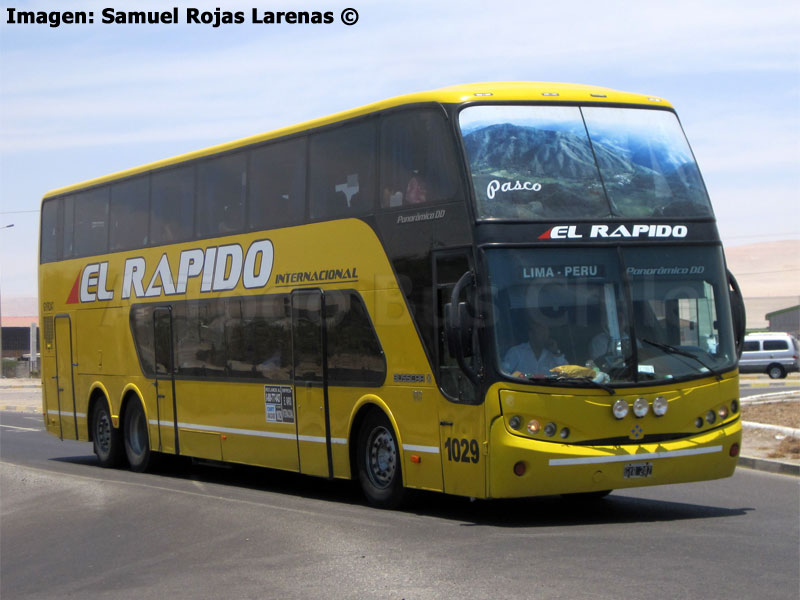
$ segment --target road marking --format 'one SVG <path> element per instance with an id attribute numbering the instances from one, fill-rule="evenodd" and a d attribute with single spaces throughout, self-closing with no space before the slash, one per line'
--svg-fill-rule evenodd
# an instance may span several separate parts
<path id="1" fill-rule="evenodd" d="M 45 430 L 42 428 L 27 428 L 23 427 L 0 424 L 0 428 L 5 428 L 14 430 L 25 431 L 43 432 Z"/>

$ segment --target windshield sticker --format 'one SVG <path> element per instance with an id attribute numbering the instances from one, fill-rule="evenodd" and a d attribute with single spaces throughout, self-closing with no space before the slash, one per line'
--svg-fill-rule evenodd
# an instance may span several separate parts
<path id="1" fill-rule="evenodd" d="M 494 199 L 496 192 L 529 191 L 537 192 L 541 190 L 542 186 L 540 183 L 527 181 L 522 182 L 518 180 L 512 184 L 511 182 L 502 183 L 497 180 L 491 180 L 487 186 L 487 190 L 486 194 L 488 199 Z"/>

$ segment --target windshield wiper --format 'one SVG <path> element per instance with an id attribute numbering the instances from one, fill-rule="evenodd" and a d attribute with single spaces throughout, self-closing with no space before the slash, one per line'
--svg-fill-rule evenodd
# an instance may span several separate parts
<path id="1" fill-rule="evenodd" d="M 526 378 L 534 383 L 540 383 L 546 385 L 557 385 L 561 383 L 586 384 L 591 387 L 595 387 L 603 390 L 611 395 L 615 395 L 616 391 L 613 387 L 596 381 L 588 377 L 576 377 L 547 375 L 534 375 Z"/>
<path id="2" fill-rule="evenodd" d="M 694 354 L 671 345 L 661 343 L 642 338 L 641 341 L 658 348 L 668 353 L 680 355 L 693 359 L 702 366 L 709 372 L 716 377 L 717 381 L 721 381 L 722 377 L 717 370 L 711 367 L 704 361 Z"/>

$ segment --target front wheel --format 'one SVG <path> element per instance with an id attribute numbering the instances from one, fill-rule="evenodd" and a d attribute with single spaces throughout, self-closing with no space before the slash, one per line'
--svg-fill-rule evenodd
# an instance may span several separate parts
<path id="1" fill-rule="evenodd" d="M 92 433 L 93 449 L 102 467 L 107 468 L 117 467 L 121 464 L 123 455 L 120 431 L 113 426 L 108 406 L 103 399 L 96 403 L 92 412 Z"/>
<path id="2" fill-rule="evenodd" d="M 125 450 L 131 469 L 136 472 L 145 472 L 150 465 L 152 454 L 150 450 L 147 420 L 139 400 L 133 400 L 127 408 L 124 417 L 123 425 Z"/>
<path id="3" fill-rule="evenodd" d="M 391 424 L 386 416 L 378 410 L 373 410 L 368 414 L 359 431 L 357 451 L 358 478 L 364 493 L 369 503 L 380 508 L 394 508 L 400 505 L 405 495 L 405 490 L 403 486 L 399 451 L 396 437 Z"/>
<path id="4" fill-rule="evenodd" d="M 786 377 L 786 372 L 784 368 L 779 364 L 770 365 L 767 371 L 768 374 L 771 379 L 781 379 Z"/>

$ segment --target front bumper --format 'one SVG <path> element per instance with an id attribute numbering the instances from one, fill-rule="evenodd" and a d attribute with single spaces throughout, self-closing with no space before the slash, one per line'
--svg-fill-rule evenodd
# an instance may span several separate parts
<path id="1" fill-rule="evenodd" d="M 535 440 L 510 434 L 501 419 L 496 419 L 491 428 L 491 436 L 488 480 L 489 497 L 503 498 L 586 492 L 716 479 L 731 476 L 737 464 L 738 454 L 731 456 L 731 445 L 741 446 L 741 421 L 737 420 L 721 427 L 690 437 L 668 442 L 611 446 L 582 446 Z M 653 468 L 647 477 L 626 477 L 626 466 L 650 463 Z M 520 461 L 525 463 L 524 474 L 516 475 L 514 467 Z M 637 470 L 629 468 L 628 475 Z"/>

